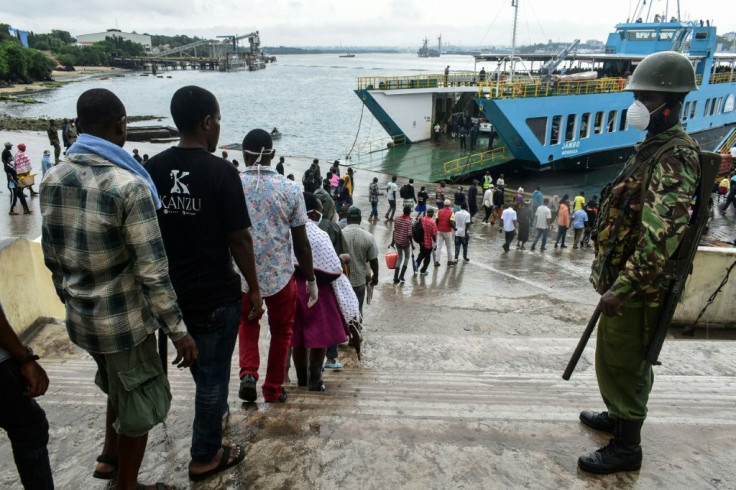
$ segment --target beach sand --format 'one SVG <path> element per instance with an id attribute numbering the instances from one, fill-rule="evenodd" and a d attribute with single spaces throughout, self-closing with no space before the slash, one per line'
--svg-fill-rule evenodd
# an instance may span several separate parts
<path id="1" fill-rule="evenodd" d="M 0 95 L 9 95 L 18 96 L 31 94 L 37 92 L 49 90 L 57 87 L 59 82 L 64 83 L 72 82 L 92 76 L 116 73 L 125 73 L 130 70 L 102 66 L 96 67 L 84 67 L 75 67 L 75 71 L 63 71 L 53 70 L 51 76 L 53 81 L 44 81 L 34 82 L 27 84 L 14 84 L 8 87 L 0 87 Z"/>

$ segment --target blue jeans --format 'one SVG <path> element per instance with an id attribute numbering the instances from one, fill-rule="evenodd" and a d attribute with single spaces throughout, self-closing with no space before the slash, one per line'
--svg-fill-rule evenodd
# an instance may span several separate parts
<path id="1" fill-rule="evenodd" d="M 369 218 L 370 219 L 379 217 L 378 216 L 378 211 L 377 206 L 378 208 L 378 202 L 371 202 L 371 212 Z"/>
<path id="2" fill-rule="evenodd" d="M 239 300 L 216 309 L 208 314 L 194 315 L 183 315 L 186 325 L 196 344 L 199 354 L 196 363 L 189 368 L 194 380 L 196 389 L 191 455 L 193 461 L 202 463 L 211 461 L 222 446 L 222 419 L 227 410 L 228 389 L 231 370 L 231 362 L 238 334 L 239 322 L 242 306 Z"/>
<path id="3" fill-rule="evenodd" d="M 548 233 L 548 228 L 540 229 L 542 228 L 537 228 L 536 230 L 537 232 L 534 240 L 532 244 L 532 248 L 535 248 L 538 241 L 541 236 L 542 238 L 542 243 L 541 248 L 544 249 L 546 248 L 546 244 Z"/>
<path id="4" fill-rule="evenodd" d="M 463 254 L 463 258 L 466 259 L 468 258 L 468 249 L 469 235 L 466 234 L 464 237 L 455 236 L 455 261 L 459 259 L 460 248 L 462 245 Z"/>
<path id="5" fill-rule="evenodd" d="M 49 460 L 47 446 L 49 438 L 48 431 L 49 427 L 45 413 L 35 400 L 22 394 L 25 390 L 26 382 L 20 371 L 18 363 L 14 360 L 6 360 L 0 364 L 0 391 L 2 395 L 0 399 L 0 426 L 6 431 L 11 443 L 15 463 L 23 486 L 27 489 L 53 489 L 54 485 Z"/>

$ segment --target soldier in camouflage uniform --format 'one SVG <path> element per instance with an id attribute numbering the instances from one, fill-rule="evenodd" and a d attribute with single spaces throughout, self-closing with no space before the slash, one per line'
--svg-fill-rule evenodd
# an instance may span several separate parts
<path id="1" fill-rule="evenodd" d="M 606 447 L 580 457 L 577 463 L 582 470 L 603 474 L 640 469 L 642 458 L 640 430 L 647 413 L 647 402 L 654 378 L 650 366 L 645 373 L 644 351 L 657 323 L 669 281 L 662 272 L 665 261 L 675 252 L 688 222 L 691 200 L 696 191 L 700 174 L 699 147 L 685 132 L 678 119 L 686 93 L 697 89 L 693 67 L 685 56 L 674 52 L 661 52 L 649 56 L 640 63 L 632 75 L 626 90 L 633 92 L 635 100 L 627 114 L 629 125 L 647 131 L 646 139 L 640 143 L 620 174 L 604 191 L 599 218 L 595 230 L 596 257 L 592 266 L 591 283 L 601 295 L 600 305 L 602 310 L 597 338 L 595 365 L 598 384 L 607 412 L 582 411 L 580 421 L 597 430 L 613 433 L 614 437 Z M 643 389 L 636 389 L 643 379 Z"/>

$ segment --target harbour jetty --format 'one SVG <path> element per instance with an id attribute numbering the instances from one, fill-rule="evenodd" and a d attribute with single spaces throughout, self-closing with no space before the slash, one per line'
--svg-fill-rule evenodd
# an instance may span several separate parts
<path id="1" fill-rule="evenodd" d="M 732 333 L 705 320 L 692 338 L 682 338 L 679 326 L 672 329 L 665 345 L 642 442 L 646 456 L 641 472 L 595 477 L 576 470 L 577 455 L 594 445 L 605 445 L 609 437 L 586 429 L 577 419 L 580 409 L 602 409 L 594 374 L 595 341 L 590 343 L 571 381 L 565 383 L 560 375 L 598 298 L 587 281 L 592 255 L 589 249 L 501 253 L 502 236 L 495 227 L 473 225 L 468 263 L 431 268 L 429 276 L 411 276 L 405 285 L 393 285 L 382 258 L 372 303 L 365 306 L 365 339 L 362 362 L 347 347 L 339 349 L 342 370 L 323 374 L 329 391 L 320 393 L 298 389 L 293 369 L 285 404 L 241 403 L 237 398 L 237 359 L 233 359 L 228 440 L 245 441 L 247 462 L 197 487 L 202 489 L 289 488 L 540 488 L 733 488 L 736 475 L 731 459 L 736 447 L 736 425 L 732 418 L 735 397 L 736 347 Z M 91 380 L 96 363 L 68 341 L 54 292 L 36 285 L 50 280 L 36 241 L 8 237 L 2 240 L 0 259 L 8 281 L 0 281 L 0 297 L 16 326 L 36 325 L 25 336 L 51 377 L 49 392 L 38 400 L 49 416 L 51 464 L 58 488 L 79 488 L 92 485 L 91 472 L 103 438 L 105 400 Z M 186 489 L 194 387 L 189 372 L 169 369 L 173 400 L 167 423 L 152 430 L 141 472 L 148 481 L 164 480 Z M 0 488 L 19 487 L 7 438 L 0 432 Z M 383 190 L 390 176 L 361 170 L 356 173 L 355 203 L 368 215 L 368 183 L 376 176 Z M 380 252 L 388 250 L 393 224 L 382 222 L 361 225 L 375 237 Z M 286 157 L 286 172 L 301 176 L 312 160 Z M 17 234 L 20 224 L 0 215 L 0 231 Z M 711 233 L 732 221 L 731 210 L 725 219 L 717 215 Z M 269 343 L 265 327 L 260 342 L 261 356 L 266 357 Z M 35 214 L 16 218 L 40 221 L 37 199 L 31 201 Z M 707 279 L 703 295 L 717 285 L 721 275 Z M 145 152 L 164 147 L 146 144 Z M 382 195 L 378 211 L 387 209 Z"/>

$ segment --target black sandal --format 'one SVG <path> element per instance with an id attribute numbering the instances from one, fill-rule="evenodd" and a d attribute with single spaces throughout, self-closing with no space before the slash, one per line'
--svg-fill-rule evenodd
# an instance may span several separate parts
<path id="1" fill-rule="evenodd" d="M 107 464 L 115 467 L 114 469 L 107 472 L 103 472 L 95 470 L 93 473 L 93 477 L 98 479 L 109 480 L 114 479 L 117 475 L 118 458 L 116 457 L 109 456 L 105 454 L 100 454 L 96 459 L 97 462 Z"/>
<path id="2" fill-rule="evenodd" d="M 223 451 L 219 464 L 213 469 L 200 474 L 195 474 L 190 471 L 188 475 L 190 480 L 197 482 L 202 481 L 218 473 L 226 470 L 235 466 L 244 460 L 245 456 L 245 451 L 243 446 L 239 445 L 235 446 L 239 449 L 239 454 L 237 458 L 231 462 L 229 462 L 232 447 L 223 445 L 222 447 Z"/>

